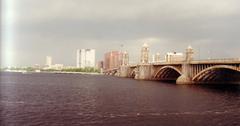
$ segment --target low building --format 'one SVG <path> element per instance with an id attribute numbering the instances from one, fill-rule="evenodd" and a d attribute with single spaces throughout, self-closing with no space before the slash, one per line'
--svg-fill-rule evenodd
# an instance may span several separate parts
<path id="1" fill-rule="evenodd" d="M 49 68 L 53 67 L 52 66 L 52 57 L 50 56 L 46 56 L 46 62 L 45 66 Z"/>
<path id="2" fill-rule="evenodd" d="M 58 70 L 62 70 L 64 67 L 64 65 L 62 64 L 56 64 L 52 65 L 51 69 Z"/>
<path id="3" fill-rule="evenodd" d="M 155 53 L 157 54 L 153 54 L 152 57 L 152 63 L 156 63 L 160 62 L 160 53 Z"/>
<path id="4" fill-rule="evenodd" d="M 165 59 L 166 62 L 179 62 L 184 60 L 184 56 L 183 53 L 171 52 L 170 52 L 166 54 Z"/>

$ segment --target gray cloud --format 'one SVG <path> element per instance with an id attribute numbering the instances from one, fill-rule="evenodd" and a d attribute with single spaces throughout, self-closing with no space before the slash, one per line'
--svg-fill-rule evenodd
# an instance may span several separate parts
<path id="1" fill-rule="evenodd" d="M 3 47 L 11 48 L 11 52 L 8 52 L 7 49 L 3 50 L 3 55 L 11 56 L 12 58 L 6 58 L 3 64 L 20 65 L 29 65 L 37 63 L 43 64 L 46 55 L 52 55 L 54 59 L 55 63 L 63 63 L 67 65 L 75 65 L 75 52 L 77 48 L 95 48 L 97 51 L 97 60 L 102 59 L 104 52 L 112 50 L 121 50 L 120 45 L 124 43 L 124 50 L 129 51 L 132 63 L 138 61 L 140 47 L 144 42 L 148 42 L 151 47 L 151 53 L 161 52 L 163 58 L 163 54 L 169 51 L 184 51 L 187 45 L 191 44 L 195 48 L 196 58 L 203 58 L 212 57 L 216 58 L 239 57 L 240 53 L 239 49 L 240 45 L 239 40 L 240 13 L 239 1 L 235 0 L 212 0 L 208 1 L 196 0 L 183 0 L 179 1 L 161 0 L 103 0 L 99 1 L 93 0 L 43 0 L 39 1 L 25 0 L 18 1 L 13 0 L 11 11 L 14 16 L 5 16 L 6 20 L 13 20 L 9 23 L 5 23 L 5 28 L 11 28 L 10 37 L 14 38 L 11 44 L 7 41 L 3 41 Z"/>

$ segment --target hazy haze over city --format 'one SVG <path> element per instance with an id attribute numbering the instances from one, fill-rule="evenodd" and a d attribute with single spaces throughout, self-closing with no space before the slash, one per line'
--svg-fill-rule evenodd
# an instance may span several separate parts
<path id="1" fill-rule="evenodd" d="M 171 51 L 184 52 L 186 47 L 190 44 L 195 50 L 195 58 L 239 58 L 240 54 L 240 0 L 145 0 L 37 0 L 2 0 L 2 24 L 1 28 L 2 32 L 1 49 L 1 66 L 21 66 L 39 64 L 43 65 L 45 62 L 45 57 L 48 55 L 52 56 L 54 63 L 61 63 L 65 65 L 76 65 L 76 50 L 79 48 L 95 48 L 97 61 L 102 59 L 105 52 L 113 50 L 125 50 L 129 52 L 130 58 L 130 62 L 137 62 L 140 56 L 140 47 L 145 42 L 149 43 L 151 53 L 160 53 L 161 57 L 164 57 L 165 53 Z M 121 44 L 124 45 L 121 49 Z"/>

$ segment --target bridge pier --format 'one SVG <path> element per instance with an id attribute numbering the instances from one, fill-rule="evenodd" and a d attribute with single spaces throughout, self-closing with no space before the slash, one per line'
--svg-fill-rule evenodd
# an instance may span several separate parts
<path id="1" fill-rule="evenodd" d="M 152 70 L 151 65 L 147 64 L 140 64 L 142 65 L 138 65 L 137 68 L 138 70 L 136 74 L 135 79 L 140 80 L 151 80 L 151 68 Z"/>
<path id="2" fill-rule="evenodd" d="M 190 80 L 192 79 L 187 76 L 183 74 L 184 75 L 182 75 L 176 80 L 176 84 L 193 84 L 192 80 Z"/>
<path id="3" fill-rule="evenodd" d="M 122 77 L 128 77 L 128 75 L 130 67 L 128 66 L 120 66 L 120 72 L 119 70 L 120 74 L 119 76 Z"/>
<path id="4" fill-rule="evenodd" d="M 192 75 L 191 70 L 191 68 L 190 64 L 183 64 L 182 67 L 182 75 L 181 76 L 177 78 L 176 83 L 179 84 L 193 84 L 192 80 L 190 75 Z"/>

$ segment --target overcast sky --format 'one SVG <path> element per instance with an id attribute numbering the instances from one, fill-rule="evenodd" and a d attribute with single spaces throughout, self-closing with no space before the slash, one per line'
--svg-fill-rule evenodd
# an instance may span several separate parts
<path id="1" fill-rule="evenodd" d="M 108 51 L 113 50 L 121 50 L 121 44 L 124 45 L 122 50 L 128 50 L 131 62 L 137 62 L 140 56 L 140 51 L 141 45 L 145 42 L 149 44 L 151 54 L 159 52 L 163 58 L 165 53 L 171 51 L 184 52 L 187 46 L 190 45 L 195 49 L 195 58 L 227 58 L 240 57 L 240 0 L 2 0 L 2 19 L 1 66 L 22 66 L 38 64 L 44 65 L 46 55 L 52 56 L 54 63 L 61 63 L 65 65 L 75 65 L 76 61 L 76 49 L 81 48 L 95 48 L 97 61 L 103 59 L 103 54 Z"/>

